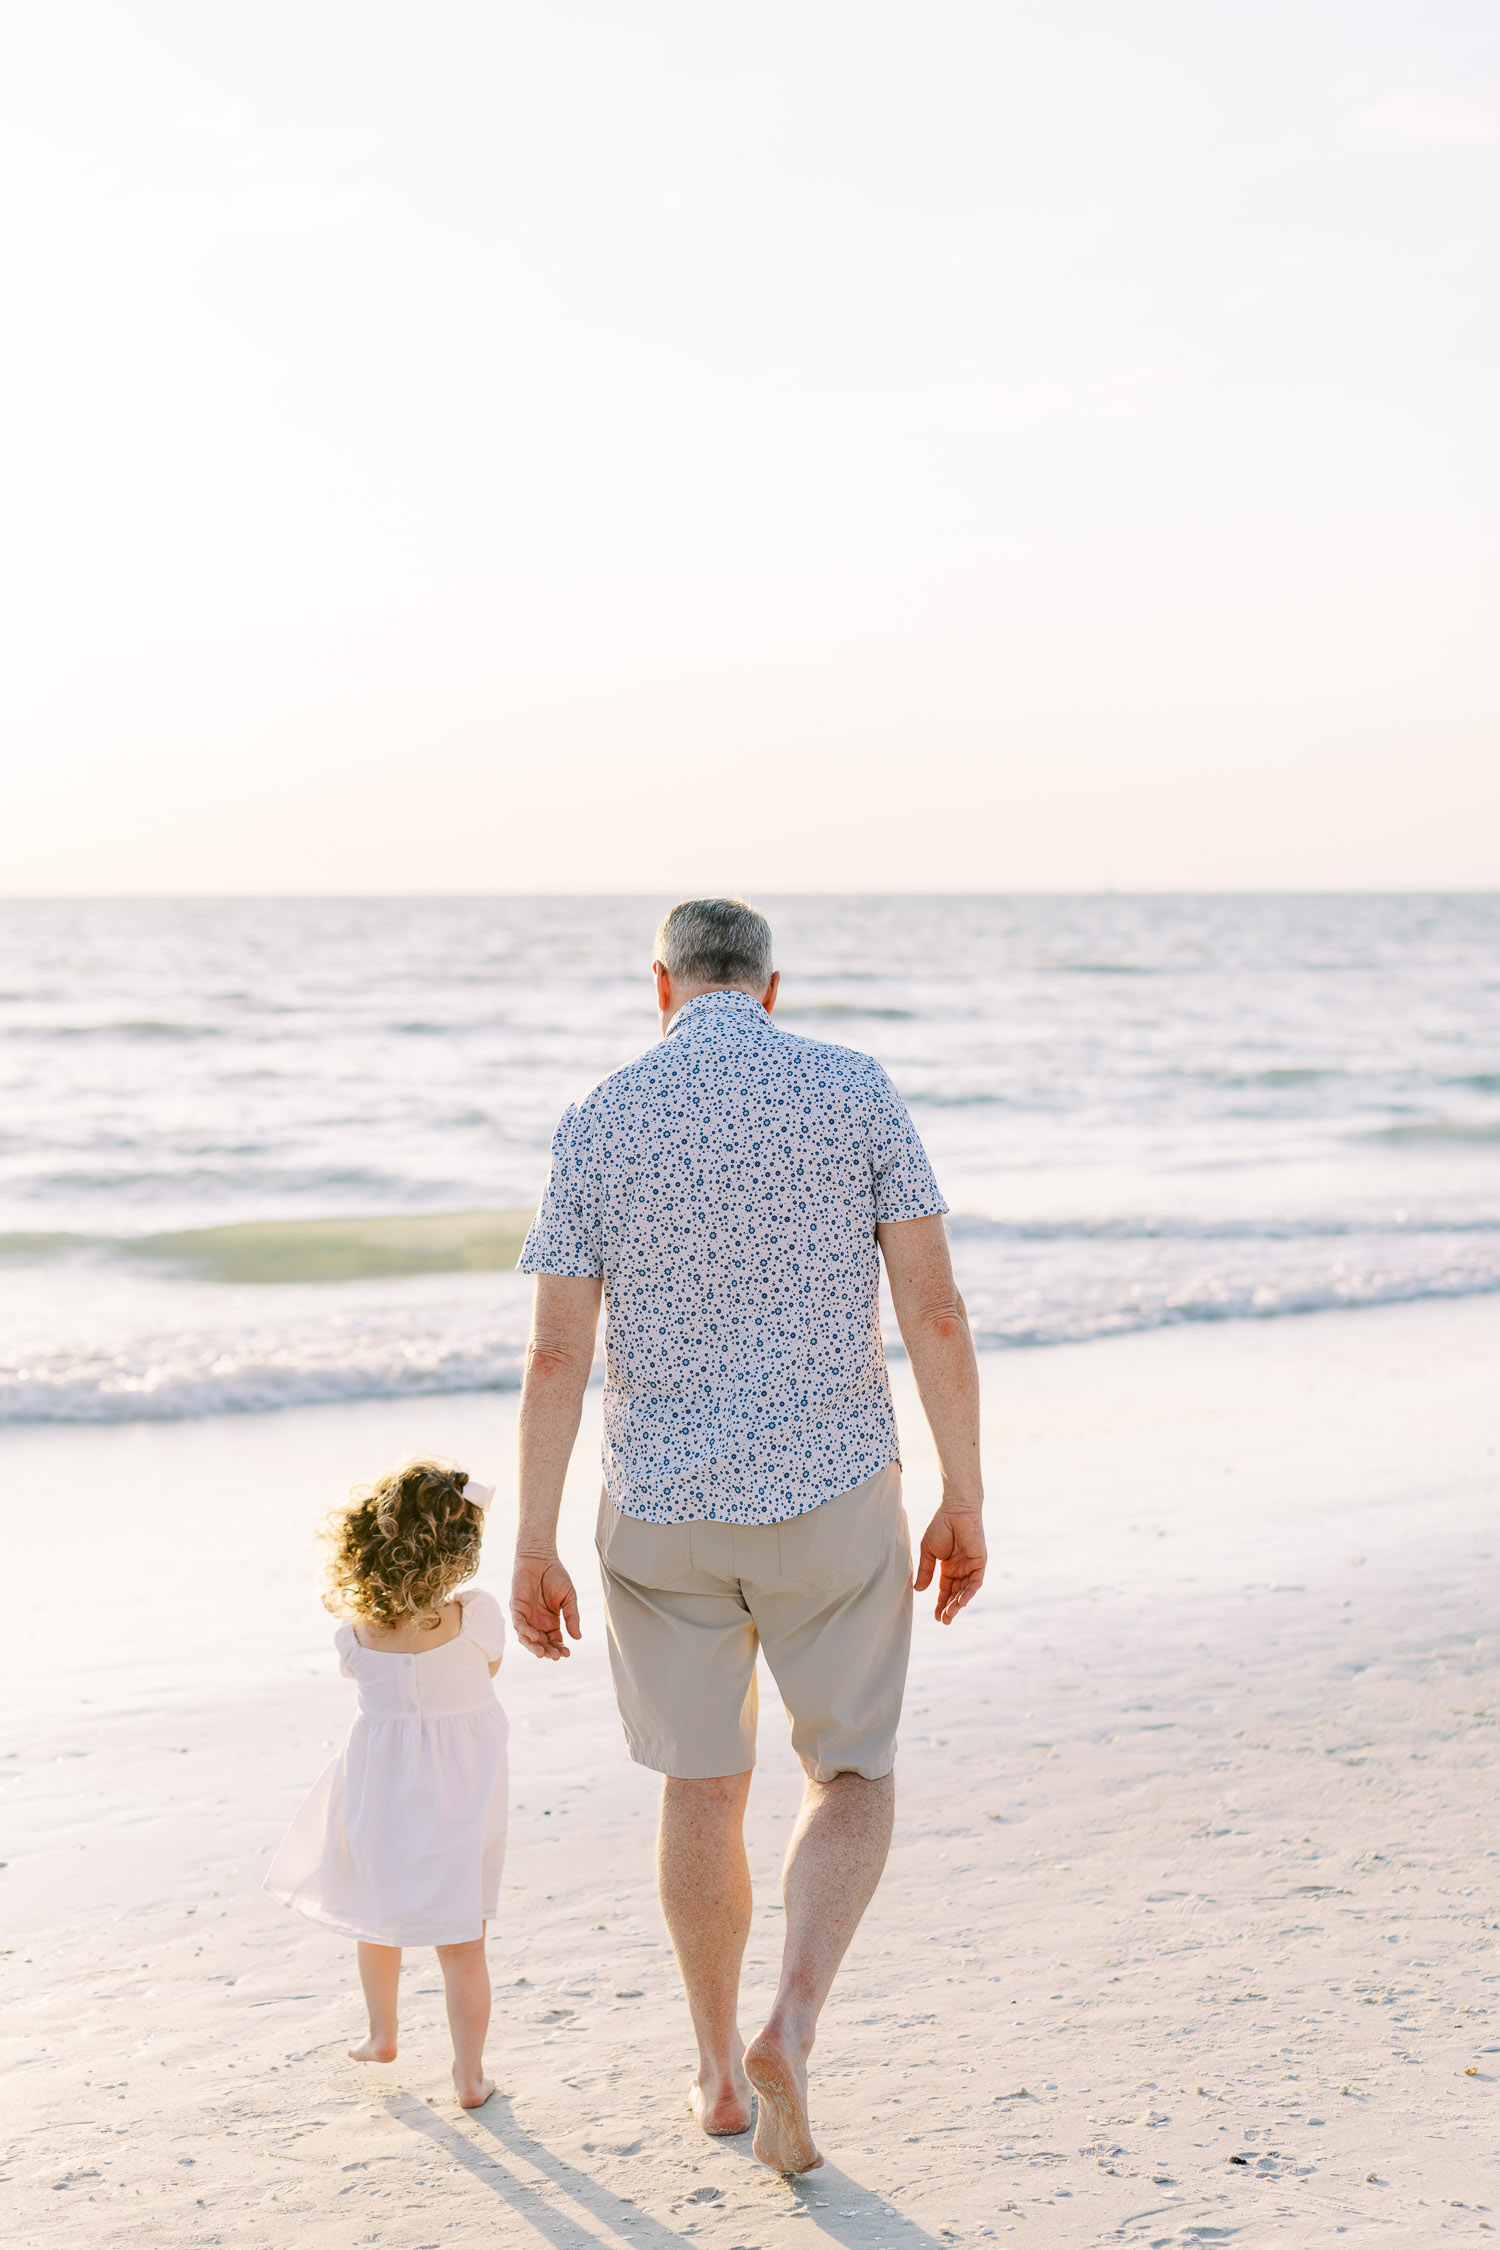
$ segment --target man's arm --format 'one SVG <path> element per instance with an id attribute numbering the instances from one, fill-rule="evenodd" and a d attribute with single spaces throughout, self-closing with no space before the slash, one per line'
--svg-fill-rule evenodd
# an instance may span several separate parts
<path id="1" fill-rule="evenodd" d="M 955 1286 L 946 1234 L 941 1216 L 880 1224 L 877 1229 L 898 1323 L 940 1460 L 943 1496 L 921 1542 L 915 1588 L 923 1592 L 938 1571 L 937 1620 L 947 1625 L 980 1589 L 985 1575 L 986 1549 L 982 1523 L 983 1492 L 980 1453 L 978 1371 L 964 1303 Z"/>
<path id="2" fill-rule="evenodd" d="M 519 1415 L 520 1501 L 511 1613 L 519 1641 L 537 1657 L 555 1660 L 569 1656 L 561 1625 L 575 1641 L 580 1637 L 575 1589 L 557 1554 L 556 1532 L 565 1479 L 592 1364 L 602 1289 L 600 1279 L 540 1274 L 536 1276 L 533 1319 Z"/>

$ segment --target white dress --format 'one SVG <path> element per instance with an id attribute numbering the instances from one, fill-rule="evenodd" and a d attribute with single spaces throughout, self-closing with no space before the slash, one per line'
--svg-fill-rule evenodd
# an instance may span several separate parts
<path id="1" fill-rule="evenodd" d="M 497 1911 L 506 1832 L 508 1724 L 487 1668 L 504 1649 L 504 1621 L 493 1595 L 466 1587 L 455 1596 L 464 1609 L 457 1638 L 415 1655 L 365 1648 L 346 1622 L 334 1635 L 342 1672 L 358 1684 L 359 1710 L 344 1746 L 304 1800 L 276 1854 L 264 1885 L 271 1894 L 346 1937 L 392 1946 L 449 1944 L 476 1940 Z"/>

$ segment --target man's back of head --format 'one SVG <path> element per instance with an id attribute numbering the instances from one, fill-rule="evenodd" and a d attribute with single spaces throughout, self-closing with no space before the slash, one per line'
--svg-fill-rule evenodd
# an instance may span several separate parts
<path id="1" fill-rule="evenodd" d="M 655 961 L 668 971 L 675 992 L 682 998 L 695 990 L 726 988 L 743 990 L 758 998 L 764 994 L 773 975 L 771 930 L 765 918 L 741 899 L 731 898 L 688 899 L 675 906 L 660 923 L 655 940 Z"/>

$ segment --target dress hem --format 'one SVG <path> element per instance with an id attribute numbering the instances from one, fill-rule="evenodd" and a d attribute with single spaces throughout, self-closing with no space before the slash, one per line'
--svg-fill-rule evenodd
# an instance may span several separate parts
<path id="1" fill-rule="evenodd" d="M 399 1948 L 419 1946 L 443 1946 L 478 1942 L 485 1934 L 485 1924 L 498 1918 L 498 1899 L 482 1911 L 480 1930 L 436 1937 L 379 1933 L 357 1927 L 348 1921 L 320 1910 L 292 1891 L 275 1887 L 268 1881 L 261 1886 L 268 1894 L 316 1924 L 344 1937 L 358 1942 Z"/>

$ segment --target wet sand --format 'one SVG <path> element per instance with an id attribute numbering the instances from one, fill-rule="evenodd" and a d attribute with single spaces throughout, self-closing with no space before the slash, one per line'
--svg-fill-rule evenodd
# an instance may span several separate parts
<path id="1" fill-rule="evenodd" d="M 386 2069 L 343 2059 L 361 2029 L 351 1948 L 289 1915 L 257 1888 L 280 1828 L 349 1720 L 314 1587 L 309 1526 L 342 1486 L 415 1445 L 445 1450 L 512 1493 L 513 1396 L 412 1400 L 175 1425 L 9 1430 L 0 1439 L 12 1588 L 3 1870 L 8 2231 L 21 2244 L 504 2245 L 922 2246 L 1004 2238 L 1041 2245 L 1479 2242 L 1500 2226 L 1500 2015 L 1495 1375 L 1500 1309 L 1477 1301 L 1175 1331 L 986 1360 L 994 1576 L 981 1604 L 949 1632 L 918 1624 L 892 1863 L 826 2016 L 812 2086 L 824 2170 L 792 2185 L 761 2172 L 743 2141 L 706 2142 L 682 2106 L 692 2047 L 650 1880 L 656 1781 L 627 1762 L 610 1698 L 587 1530 L 596 1483 L 586 1431 L 566 1516 L 588 1638 L 566 1669 L 508 1656 L 499 1684 L 514 1723 L 513 1847 L 494 1955 L 493 2102 L 469 2115 L 452 2103 L 436 1961 L 409 1956 L 402 2057 Z M 780 1929 L 774 1873 L 798 1794 L 778 1705 L 767 1691 L 750 1831 L 758 1900 L 743 2021 L 770 1995 Z M 932 1459 L 903 1385 L 909 1513 L 931 1501 Z M 485 1581 L 504 1593 L 509 1511 L 498 1502 Z"/>

